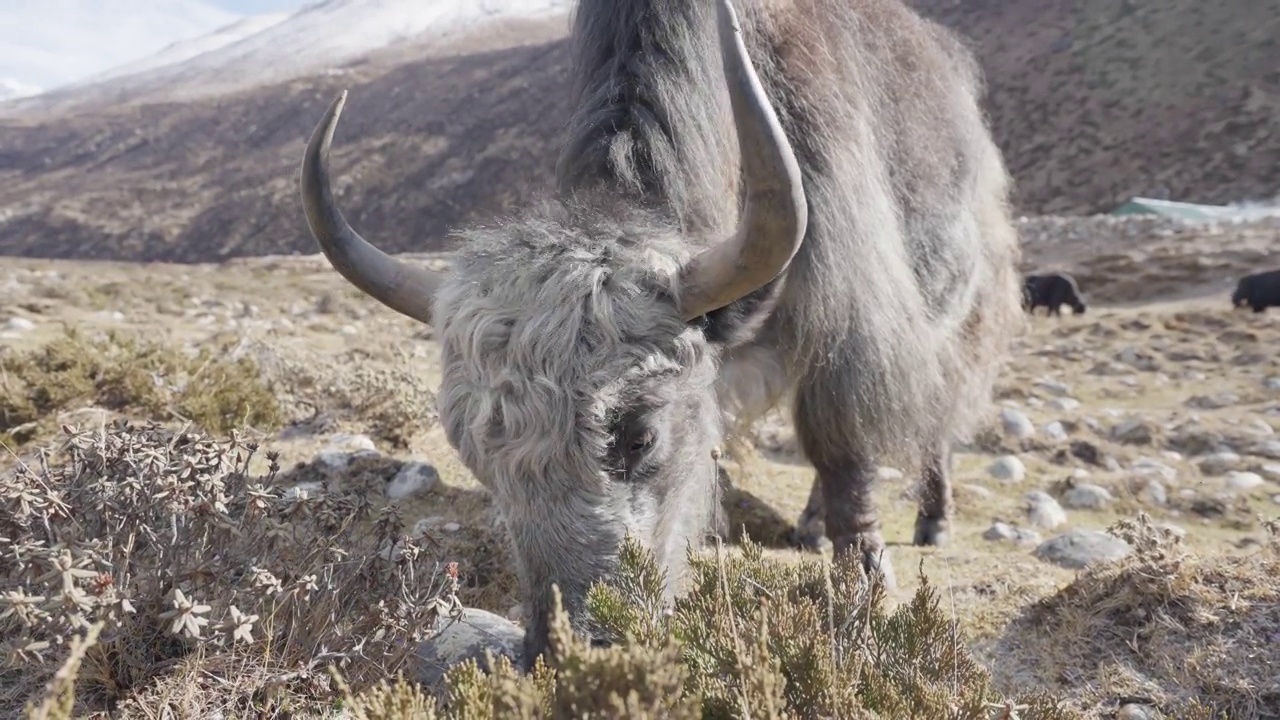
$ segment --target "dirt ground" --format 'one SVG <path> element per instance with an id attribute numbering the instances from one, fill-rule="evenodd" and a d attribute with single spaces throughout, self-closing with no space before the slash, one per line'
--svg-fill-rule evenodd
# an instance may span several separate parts
<path id="1" fill-rule="evenodd" d="M 997 641 L 1007 625 L 1029 606 L 1068 585 L 1079 572 L 1036 558 L 1035 544 L 984 539 L 995 521 L 1036 531 L 1043 541 L 1071 529 L 1102 529 L 1142 511 L 1185 534 L 1184 545 L 1198 553 L 1245 557 L 1265 551 L 1264 520 L 1280 516 L 1280 311 L 1259 314 L 1231 309 L 1228 299 L 1232 268 L 1214 273 L 1193 261 L 1209 249 L 1189 242 L 1177 254 L 1166 247 L 1145 269 L 1166 281 L 1182 267 L 1195 287 L 1157 297 L 1094 302 L 1084 316 L 1035 317 L 999 384 L 990 433 L 954 456 L 957 516 L 950 544 L 941 548 L 912 547 L 912 476 L 887 471 L 876 492 L 903 599 L 918 585 L 917 567 L 945 592 L 945 600 L 999 680 L 1017 682 L 1017 668 L 1001 665 Z M 238 352 L 255 353 L 269 373 L 305 372 L 321 381 L 350 373 L 354 363 L 418 373 L 432 389 L 439 375 L 431 331 L 388 311 L 351 288 L 317 256 L 240 260 L 220 265 L 175 265 L 4 259 L 0 267 L 0 353 L 35 347 L 72 327 L 84 331 L 126 330 L 189 349 L 235 339 Z M 758 426 L 756 449 L 727 466 L 737 488 L 759 500 L 749 510 L 758 534 L 772 522 L 783 535 L 805 504 L 813 472 L 795 452 L 785 421 L 768 417 Z M 380 444 L 377 451 L 401 460 L 420 459 L 435 465 L 441 481 L 432 492 L 402 500 L 405 515 L 449 528 L 460 541 L 490 525 L 486 494 L 460 463 L 434 424 L 399 449 Z M 256 437 L 289 467 L 368 429 L 359 419 L 329 419 L 298 403 L 285 430 Z M 473 578 L 470 603 L 505 615 L 516 601 L 501 549 L 488 547 L 490 580 Z M 1025 495 L 1038 489 L 1065 501 L 1067 521 L 1055 528 L 1036 527 L 1028 518 Z M 1111 497 L 1096 509 L 1076 508 L 1064 499 L 1074 483 L 1102 486 Z M 1021 411 L 1034 425 L 1035 435 L 1021 440 L 1003 431 L 998 413 L 1005 408 Z M 988 468 L 1004 455 L 1017 456 L 1026 472 L 1018 481 L 996 478 Z M 58 420 L 83 426 L 101 421 L 103 413 L 81 408 Z M 799 556 L 779 540 L 771 552 L 779 556 Z M 1140 287 L 1140 277 L 1112 278 Z M 6 452 L 0 466 L 11 466 L 15 459 Z"/>

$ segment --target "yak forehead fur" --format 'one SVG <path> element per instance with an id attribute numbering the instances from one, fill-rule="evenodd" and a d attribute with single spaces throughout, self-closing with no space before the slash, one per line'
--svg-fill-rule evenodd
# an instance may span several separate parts
<path id="1" fill-rule="evenodd" d="M 541 586 L 556 580 L 569 603 L 588 581 L 607 570 L 622 531 L 633 531 L 668 563 L 678 565 L 686 545 L 704 526 L 717 498 L 711 451 L 721 438 L 715 396 L 716 352 L 699 329 L 680 319 L 674 277 L 690 251 L 682 239 L 654 217 L 638 210 L 579 214 L 569 205 L 554 203 L 533 210 L 519 222 L 494 230 L 472 230 L 453 266 L 452 277 L 438 296 L 439 337 L 444 365 L 439 411 L 450 439 L 469 468 L 494 494 L 517 541 L 522 575 Z M 644 407 L 657 413 L 665 477 L 646 483 L 626 484 L 610 471 L 610 447 L 616 440 L 618 414 Z"/>

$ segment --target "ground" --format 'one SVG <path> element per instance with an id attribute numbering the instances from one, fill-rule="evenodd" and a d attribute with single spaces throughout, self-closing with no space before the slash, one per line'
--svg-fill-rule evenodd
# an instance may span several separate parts
<path id="1" fill-rule="evenodd" d="M 910 479 L 887 470 L 877 493 L 899 584 L 897 599 L 910 599 L 918 566 L 942 595 L 1000 686 L 1040 682 L 1089 699 L 1104 695 L 1090 679 L 1031 673 L 1010 648 L 1009 628 L 1033 606 L 1069 585 L 1079 572 L 1034 556 L 1038 542 L 984 539 L 996 521 L 1035 532 L 1044 540 L 1075 529 L 1102 530 L 1141 511 L 1184 536 L 1184 545 L 1199 556 L 1246 557 L 1268 552 L 1265 521 L 1280 514 L 1280 308 L 1263 314 L 1232 310 L 1228 299 L 1233 278 L 1271 250 L 1252 247 L 1276 243 L 1275 229 L 1158 234 L 1103 257 L 1086 241 L 1066 250 L 1064 224 L 1047 223 L 1027 244 L 1030 265 L 1043 260 L 1075 269 L 1085 295 L 1097 291 L 1085 316 L 1034 317 L 1000 381 L 990 429 L 953 459 L 958 513 L 950 545 L 937 549 L 910 546 L 915 510 Z M 258 359 L 267 375 L 288 376 L 299 399 L 306 384 L 338 383 L 357 367 L 386 370 L 388 381 L 415 375 L 433 390 L 439 374 L 430 330 L 392 313 L 348 286 L 319 256 L 248 259 L 213 265 L 134 264 L 5 258 L 0 277 L 0 357 L 39 346 L 73 328 L 85 334 L 115 329 L 138 334 L 175 348 L 225 347 Z M 429 395 L 423 395 L 422 428 L 397 445 L 395 433 L 357 414 L 336 413 L 284 396 L 285 429 L 267 433 L 244 427 L 244 435 L 279 453 L 285 469 L 368 434 L 382 455 L 430 462 L 440 474 L 436 488 L 400 501 L 408 523 L 421 519 L 459 540 L 481 538 L 490 524 L 485 493 L 460 463 L 430 416 Z M 741 514 L 777 557 L 799 557 L 781 540 L 805 503 L 813 473 L 795 453 L 785 421 L 769 417 L 757 427 L 755 447 L 726 465 L 737 489 L 755 498 Z M 485 545 L 486 560 L 471 559 L 465 602 L 502 614 L 519 612 L 502 550 Z M 1066 523 L 1040 528 L 1028 516 L 1026 494 L 1042 490 L 1066 505 Z M 1096 509 L 1079 508 L 1068 496 L 1081 485 L 1098 485 L 1109 493 Z M 77 407 L 62 411 L 54 422 L 92 428 L 104 413 Z M 1002 456 L 1016 456 L 1026 472 L 1001 479 L 989 469 Z M 1004 426 L 1026 418 L 1035 433 L 1022 438 Z M 380 482 L 389 479 L 399 462 L 372 473 Z M 5 452 L 0 470 L 10 472 L 17 460 Z M 1102 494 L 1089 488 L 1075 494 L 1096 498 Z M 38 437 L 18 451 L 29 453 Z"/>

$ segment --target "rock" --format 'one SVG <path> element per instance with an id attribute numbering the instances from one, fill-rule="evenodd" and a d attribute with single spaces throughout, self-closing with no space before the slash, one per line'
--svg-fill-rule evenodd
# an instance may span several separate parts
<path id="1" fill-rule="evenodd" d="M 1006 434 L 1018 439 L 1026 439 L 1035 435 L 1035 427 L 1025 413 L 1011 408 L 1004 408 L 1000 414 L 1001 424 Z"/>
<path id="2" fill-rule="evenodd" d="M 18 332 L 24 332 L 33 330 L 37 327 L 34 322 L 28 319 L 20 317 L 12 317 L 5 324 L 4 329 L 9 331 Z"/>
<path id="3" fill-rule="evenodd" d="M 1116 720 L 1161 720 L 1162 716 L 1156 709 L 1151 706 L 1133 703 L 1128 703 L 1121 706 L 1116 712 L 1115 716 Z"/>
<path id="4" fill-rule="evenodd" d="M 1044 426 L 1043 431 L 1046 437 L 1053 442 L 1062 442 L 1068 440 L 1068 434 L 1063 424 L 1057 420 Z"/>
<path id="5" fill-rule="evenodd" d="M 1020 545 L 1031 545 L 1038 544 L 1041 540 L 1039 534 L 1033 530 L 1009 525 L 1003 522 L 997 521 L 982 535 L 985 540 L 996 542 L 1001 541 L 1010 541 Z"/>
<path id="6" fill-rule="evenodd" d="M 963 493 L 969 495 L 978 500 L 988 500 L 994 497 L 994 493 L 987 488 L 980 485 L 963 483 L 957 485 L 957 489 Z"/>
<path id="7" fill-rule="evenodd" d="M 988 474 L 994 478 L 1010 483 L 1020 483 L 1025 477 L 1025 466 L 1018 457 L 1011 455 L 1006 455 L 998 458 L 987 467 Z"/>
<path id="8" fill-rule="evenodd" d="M 1280 391 L 1280 376 L 1267 377 L 1263 382 L 1264 387 L 1269 390 L 1276 391 Z"/>
<path id="9" fill-rule="evenodd" d="M 361 451 L 367 451 L 378 452 L 375 443 L 367 435 L 359 434 L 350 434 L 340 433 L 332 436 L 326 449 L 329 450 L 341 450 L 353 453 Z"/>
<path id="10" fill-rule="evenodd" d="M 1257 456 L 1273 459 L 1280 460 L 1280 441 L 1273 440 L 1258 443 L 1250 449 L 1250 453 Z"/>
<path id="11" fill-rule="evenodd" d="M 1110 436 L 1114 441 L 1130 445 L 1149 445 L 1153 440 L 1154 427 L 1149 423 L 1140 419 L 1129 419 L 1111 427 Z"/>
<path id="12" fill-rule="evenodd" d="M 1259 469 L 1259 473 L 1266 478 L 1274 482 L 1280 482 L 1280 464 L 1264 464 Z"/>
<path id="13" fill-rule="evenodd" d="M 1227 488 L 1235 492 L 1249 492 L 1262 486 L 1266 481 L 1259 475 L 1253 472 L 1233 471 L 1226 476 L 1225 483 Z"/>
<path id="14" fill-rule="evenodd" d="M 1133 462 L 1130 467 L 1131 472 L 1140 477 L 1158 477 L 1166 482 L 1173 482 L 1177 477 L 1177 471 L 1172 467 L 1155 459 L 1143 457 Z"/>
<path id="15" fill-rule="evenodd" d="M 1200 460 L 1198 464 L 1200 471 L 1206 475 L 1221 475 L 1233 469 L 1240 463 L 1241 459 L 1239 455 L 1233 452 L 1217 452 L 1207 455 Z"/>
<path id="16" fill-rule="evenodd" d="M 1048 400 L 1047 407 L 1053 410 L 1061 412 L 1069 412 L 1076 409 L 1080 406 L 1080 401 L 1070 397 L 1058 397 Z"/>
<path id="17" fill-rule="evenodd" d="M 1275 430 L 1270 424 L 1261 418 L 1255 418 L 1248 419 L 1244 426 L 1245 431 L 1253 435 L 1267 437 L 1275 435 Z"/>
<path id="18" fill-rule="evenodd" d="M 1028 521 L 1031 525 L 1044 529 L 1052 529 L 1067 523 L 1067 516 L 1060 504 L 1053 497 L 1042 491 L 1033 491 L 1024 496 Z"/>
<path id="19" fill-rule="evenodd" d="M 1228 392 L 1223 392 L 1207 396 L 1200 395 L 1194 396 L 1186 401 L 1185 406 L 1200 409 L 1219 409 L 1234 406 L 1240 404 L 1240 397 L 1234 393 Z"/>
<path id="20" fill-rule="evenodd" d="M 1271 499 L 1274 504 L 1279 505 L 1280 505 L 1280 494 L 1275 494 L 1277 495 L 1273 495 Z"/>
<path id="21" fill-rule="evenodd" d="M 445 673 L 452 667 L 468 659 L 475 659 L 481 669 L 488 670 L 485 650 L 506 656 L 518 665 L 522 652 L 524 631 L 516 624 L 498 615 L 480 609 L 466 608 L 461 618 L 455 619 L 443 616 L 436 620 L 432 636 L 418 645 L 414 667 L 414 679 L 432 692 L 442 689 L 442 681 Z"/>
<path id="22" fill-rule="evenodd" d="M 1131 489 L 1141 502 L 1150 506 L 1165 506 L 1168 501 L 1167 491 L 1163 483 L 1152 477 L 1140 477 L 1131 480 Z"/>
<path id="23" fill-rule="evenodd" d="M 1071 387 L 1060 382 L 1049 380 L 1042 380 L 1035 383 L 1035 387 L 1047 394 L 1061 398 L 1070 395 Z"/>
<path id="24" fill-rule="evenodd" d="M 1040 544 L 1033 552 L 1033 556 L 1043 561 L 1068 569 L 1083 569 L 1102 563 L 1118 560 L 1128 555 L 1132 550 L 1127 543 L 1113 536 L 1095 530 L 1075 529 L 1054 537 Z"/>
<path id="25" fill-rule="evenodd" d="M 461 530 L 462 526 L 456 522 L 447 522 L 441 526 L 442 531 L 449 533 L 455 533 Z"/>
<path id="26" fill-rule="evenodd" d="M 431 465 L 423 462 L 411 461 L 404 464 L 388 484 L 385 491 L 387 497 L 394 500 L 400 500 L 413 496 L 430 492 L 439 481 L 438 471 Z"/>
<path id="27" fill-rule="evenodd" d="M 1108 506 L 1114 499 L 1108 490 L 1100 486 L 1093 484 L 1084 483 L 1073 486 L 1064 493 L 1061 503 L 1064 508 L 1071 509 L 1082 509 L 1099 510 Z"/>
<path id="28" fill-rule="evenodd" d="M 877 468 L 877 479 L 884 481 L 894 481 L 903 479 L 904 473 L 896 468 L 881 466 Z"/>

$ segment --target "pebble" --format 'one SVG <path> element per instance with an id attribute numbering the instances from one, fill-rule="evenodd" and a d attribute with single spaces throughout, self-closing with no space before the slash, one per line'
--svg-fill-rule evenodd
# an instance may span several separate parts
<path id="1" fill-rule="evenodd" d="M 1241 459 L 1239 455 L 1233 452 L 1225 451 L 1213 453 L 1205 456 L 1199 461 L 1198 466 L 1201 472 L 1207 475 L 1221 475 L 1233 469 L 1239 464 Z"/>
<path id="2" fill-rule="evenodd" d="M 1167 482 L 1173 482 L 1177 477 L 1177 472 L 1173 467 L 1152 458 L 1139 458 L 1130 465 L 1130 469 L 1133 474 L 1140 477 L 1147 477 L 1156 476 Z"/>
<path id="3" fill-rule="evenodd" d="M 1027 518 L 1031 525 L 1044 529 L 1053 529 L 1068 522 L 1064 508 L 1053 497 L 1042 491 L 1031 491 L 1025 497 Z"/>
<path id="4" fill-rule="evenodd" d="M 1148 505 L 1157 506 L 1165 506 L 1168 501 L 1168 495 L 1164 484 L 1151 477 L 1139 477 L 1132 481 L 1131 487 L 1141 502 Z"/>
<path id="5" fill-rule="evenodd" d="M 1030 438 L 1035 435 L 1035 427 L 1025 413 L 1012 408 L 1004 408 L 1000 414 L 1000 420 L 1005 433 L 1015 438 L 1022 439 Z"/>
<path id="6" fill-rule="evenodd" d="M 1149 706 L 1135 703 L 1128 703 L 1120 707 L 1115 714 L 1116 720 L 1160 720 L 1161 716 L 1158 711 Z"/>
<path id="7" fill-rule="evenodd" d="M 4 329 L 16 332 L 24 332 L 34 330 L 36 326 L 34 322 L 28 319 L 20 317 L 13 317 L 6 322 Z"/>
<path id="8" fill-rule="evenodd" d="M 456 522 L 447 522 L 441 526 L 442 531 L 449 533 L 455 533 L 461 530 L 462 526 Z"/>
<path id="9" fill-rule="evenodd" d="M 1044 426 L 1043 431 L 1045 435 L 1050 441 L 1057 442 L 1061 442 L 1068 439 L 1068 434 L 1063 424 L 1059 421 L 1053 421 Z"/>
<path id="10" fill-rule="evenodd" d="M 486 657 L 486 650 L 506 656 L 518 665 L 522 652 L 524 631 L 516 624 L 496 614 L 476 608 L 464 608 L 462 617 L 458 619 L 442 616 L 438 618 L 433 629 L 433 635 L 418 645 L 413 671 L 414 679 L 431 692 L 439 690 L 445 674 L 450 668 L 469 659 L 474 659 L 483 670 L 489 670 Z"/>
<path id="11" fill-rule="evenodd" d="M 901 480 L 904 476 L 903 472 L 895 468 L 884 466 L 877 467 L 877 479 L 884 481 L 892 481 Z"/>
<path id="12" fill-rule="evenodd" d="M 1050 399 L 1047 404 L 1047 407 L 1053 410 L 1061 412 L 1069 412 L 1076 409 L 1081 405 L 1080 401 L 1070 397 L 1060 397 Z"/>
<path id="13" fill-rule="evenodd" d="M 1225 481 L 1226 488 L 1236 492 L 1249 492 L 1262 486 L 1266 482 L 1258 473 L 1239 471 L 1233 471 L 1228 474 Z"/>
<path id="14" fill-rule="evenodd" d="M 986 540 L 995 542 L 1002 541 L 1010 541 L 1020 545 L 1032 545 L 1039 544 L 1041 540 L 1039 533 L 1030 529 L 1013 526 L 1003 522 L 997 521 L 981 536 Z"/>
<path id="15" fill-rule="evenodd" d="M 1274 464 L 1270 463 L 1262 465 L 1259 469 L 1261 475 L 1274 482 L 1280 482 L 1280 464 Z"/>
<path id="16" fill-rule="evenodd" d="M 998 458 L 986 468 L 991 477 L 1010 483 L 1020 483 L 1025 477 L 1026 472 L 1025 465 L 1018 457 L 1011 455 L 1006 455 Z"/>
<path id="17" fill-rule="evenodd" d="M 1124 444 L 1137 445 L 1146 445 L 1151 443 L 1153 439 L 1153 428 L 1151 424 L 1141 419 L 1129 419 L 1112 427 L 1110 434 L 1113 440 Z"/>
<path id="18" fill-rule="evenodd" d="M 1097 510 L 1104 509 L 1115 499 L 1107 489 L 1097 485 L 1085 483 L 1077 485 L 1069 489 L 1064 493 L 1061 504 L 1064 508 Z"/>
<path id="19" fill-rule="evenodd" d="M 1250 452 L 1255 455 L 1271 459 L 1280 460 L 1280 440 L 1269 440 L 1257 444 L 1251 448 Z"/>
<path id="20" fill-rule="evenodd" d="M 1097 564 L 1121 559 L 1131 552 L 1130 546 L 1122 540 L 1100 531 L 1081 529 L 1075 529 L 1054 537 L 1040 544 L 1033 552 L 1033 556 L 1043 561 L 1069 569 L 1084 569 Z"/>
<path id="21" fill-rule="evenodd" d="M 1071 390 L 1070 386 L 1060 382 L 1049 380 L 1043 380 L 1035 383 L 1035 387 L 1046 393 L 1060 398 L 1069 396 Z"/>
<path id="22" fill-rule="evenodd" d="M 411 461 L 404 464 L 388 484 L 385 491 L 387 497 L 394 500 L 400 500 L 416 495 L 428 493 L 433 489 L 439 480 L 438 471 L 431 465 L 423 462 Z"/>
<path id="23" fill-rule="evenodd" d="M 1280 376 L 1267 377 L 1263 382 L 1264 387 L 1269 390 L 1280 391 Z"/>

